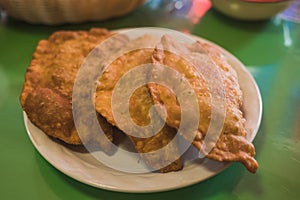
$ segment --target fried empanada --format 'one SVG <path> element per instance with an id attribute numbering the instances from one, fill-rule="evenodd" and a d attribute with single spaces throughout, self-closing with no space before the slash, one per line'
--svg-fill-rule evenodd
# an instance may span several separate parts
<path id="1" fill-rule="evenodd" d="M 23 90 L 20 97 L 20 102 L 30 121 L 42 130 L 48 135 L 52 137 L 57 138 L 69 144 L 81 144 L 82 142 L 75 128 L 72 111 L 72 97 L 73 87 L 77 73 L 84 60 L 87 56 L 98 44 L 112 35 L 111 33 L 104 29 L 92 29 L 89 31 L 60 31 L 51 35 L 48 40 L 41 40 L 38 44 L 33 56 L 33 58 L 27 70 Z M 113 127 L 103 117 L 98 115 L 99 122 L 109 140 L 113 140 Z M 87 133 L 81 137 L 87 137 L 86 141 L 97 143 L 105 149 L 105 145 L 101 139 L 94 133 Z M 120 44 L 114 48 L 118 49 Z"/>
<path id="2" fill-rule="evenodd" d="M 208 81 L 202 75 L 205 73 L 210 73 L 210 78 L 212 82 L 218 79 L 217 75 L 219 73 L 225 93 L 224 99 L 225 105 L 224 126 L 219 138 L 216 142 L 216 144 L 212 150 L 208 152 L 207 157 L 218 161 L 238 161 L 243 163 L 249 171 L 254 172 L 258 169 L 258 164 L 254 157 L 255 153 L 254 146 L 246 138 L 247 132 L 245 128 L 245 120 L 241 111 L 242 97 L 242 92 L 240 89 L 236 73 L 232 67 L 228 63 L 220 50 L 208 44 L 197 42 L 193 44 L 185 44 L 177 42 L 168 36 L 164 36 L 154 52 L 152 59 L 153 63 L 167 66 L 181 73 L 191 86 L 197 97 L 200 113 L 200 119 L 198 128 L 193 144 L 196 148 L 200 150 L 204 144 L 203 142 L 210 125 L 212 110 L 212 96 L 211 91 L 208 85 Z M 152 97 L 155 104 L 159 104 L 165 108 L 167 113 L 166 122 L 169 126 L 178 129 L 181 121 L 181 108 L 172 88 L 168 88 L 155 83 L 151 83 L 148 85 Z M 165 73 L 164 68 L 156 68 L 153 75 L 154 76 Z M 210 66 L 217 66 L 218 73 L 210 68 Z M 214 94 L 222 98 L 221 92 Z M 183 137 L 189 133 L 181 133 Z M 217 112 L 217 116 L 223 114 Z"/>
<path id="3" fill-rule="evenodd" d="M 142 37 L 132 41 L 124 48 L 129 50 L 137 48 L 134 50 L 121 56 L 106 68 L 104 72 L 100 78 L 96 92 L 95 104 L 96 110 L 112 124 L 123 130 L 121 126 L 127 126 L 127 122 L 126 121 L 121 124 L 117 124 L 114 118 L 112 108 L 112 96 L 117 83 L 121 77 L 134 68 L 144 64 L 150 63 L 154 48 L 139 49 L 139 44 L 143 43 L 144 45 L 147 43 L 155 45 L 156 40 L 149 36 L 146 35 Z M 135 137 L 131 134 L 136 131 L 136 130 L 128 125 L 127 129 L 129 132 L 124 131 L 130 139 L 145 162 L 152 170 L 159 170 L 162 172 L 176 171 L 182 169 L 182 163 L 180 157 L 178 143 L 176 142 L 171 144 L 164 148 L 174 137 L 177 131 L 165 125 L 159 132 L 152 136 L 145 132 L 144 138 Z M 147 126 L 150 122 L 149 111 L 153 103 L 148 89 L 146 85 L 145 85 L 138 88 L 132 95 L 129 101 L 129 109 L 131 117 L 134 123 L 139 126 Z M 138 78 L 132 77 L 131 81 L 126 82 L 123 86 L 124 90 L 130 88 L 133 83 Z M 127 109 L 125 105 L 121 105 L 118 101 L 116 106 Z M 160 153 L 153 152 L 160 149 Z M 171 163 L 166 166 L 164 163 L 169 163 Z M 147 73 L 141 75 L 147 76 Z"/>

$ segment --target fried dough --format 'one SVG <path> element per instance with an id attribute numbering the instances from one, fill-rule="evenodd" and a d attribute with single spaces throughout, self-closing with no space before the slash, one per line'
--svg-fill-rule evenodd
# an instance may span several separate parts
<path id="1" fill-rule="evenodd" d="M 238 161 L 243 163 L 250 172 L 257 172 L 258 164 L 254 157 L 255 153 L 254 146 L 246 138 L 247 132 L 245 129 L 245 120 L 241 111 L 242 97 L 242 93 L 239 87 L 238 81 L 236 73 L 226 60 L 220 50 L 208 44 L 198 42 L 191 45 L 182 44 L 175 41 L 169 36 L 164 36 L 161 42 L 156 49 L 153 54 L 152 60 L 154 64 L 162 64 L 178 71 L 187 79 L 197 96 L 200 114 L 200 119 L 198 129 L 193 144 L 197 149 L 202 150 L 203 142 L 209 127 L 211 119 L 212 107 L 212 101 L 211 92 L 205 79 L 201 75 L 204 71 L 207 73 L 213 73 L 207 66 L 214 63 L 218 68 L 222 78 L 226 99 L 225 98 L 226 112 L 223 129 L 215 147 L 208 153 L 207 157 L 219 161 Z M 159 104 L 165 108 L 167 113 L 166 122 L 169 126 L 178 129 L 181 121 L 181 108 L 172 88 L 168 88 L 154 83 L 148 85 L 152 97 L 155 104 Z M 163 68 L 161 71 L 156 69 L 155 73 L 160 74 L 164 73 Z M 198 68 L 193 65 L 200 65 L 200 73 L 197 73 Z M 216 74 L 211 74 L 211 77 L 216 78 Z M 186 132 L 181 135 L 185 137 Z"/>
<path id="2" fill-rule="evenodd" d="M 116 60 L 106 69 L 98 82 L 98 86 L 96 91 L 95 104 L 96 110 L 112 124 L 122 129 L 119 124 L 117 124 L 114 118 L 111 104 L 113 91 L 120 78 L 127 72 L 136 67 L 147 63 L 151 63 L 151 57 L 153 53 L 153 49 L 149 48 L 150 49 L 137 49 L 123 55 Z M 166 146 L 168 148 L 160 149 L 164 147 L 174 138 L 177 131 L 165 125 L 157 134 L 151 137 L 146 133 L 143 138 L 133 137 L 130 132 L 134 132 L 133 128 L 127 127 L 132 130 L 129 132 L 125 132 L 145 162 L 150 168 L 155 170 L 160 169 L 160 172 L 176 171 L 182 169 L 182 163 L 180 157 L 177 143 Z M 149 91 L 146 85 L 144 85 L 136 90 L 131 97 L 129 103 L 129 108 L 132 119 L 137 125 L 142 126 L 148 125 L 150 121 L 149 114 L 149 110 L 153 104 Z M 146 35 L 133 41 L 124 48 L 129 49 L 134 49 L 135 46 L 139 47 L 140 42 L 144 43 L 155 44 L 150 36 Z M 168 162 L 172 163 L 162 168 L 162 163 Z M 127 85 L 123 88 L 129 88 L 131 83 L 126 81 Z M 154 151 L 158 150 L 161 149 L 162 153 L 154 153 Z M 132 81 L 135 81 L 134 77 Z"/>
<path id="3" fill-rule="evenodd" d="M 181 107 L 172 88 L 153 83 L 146 84 L 136 88 L 128 102 L 130 116 L 134 124 L 141 127 L 147 127 L 152 122 L 151 114 L 156 113 L 162 121 L 164 117 L 160 116 L 161 112 L 154 109 L 153 105 L 159 105 L 165 109 L 166 117 L 166 122 L 154 136 L 150 133 L 154 128 L 150 126 L 150 132 L 143 132 L 143 138 L 131 135 L 139 130 L 124 121 L 120 124 L 116 122 L 113 111 L 112 102 L 113 93 L 116 85 L 121 78 L 136 67 L 148 63 L 161 64 L 173 69 L 183 75 L 192 87 L 198 100 L 200 119 L 192 144 L 201 151 L 210 126 L 211 116 L 213 110 L 211 89 L 207 84 L 207 80 L 200 74 L 203 72 L 210 73 L 212 77 L 217 78 L 207 65 L 217 66 L 221 76 L 225 94 L 225 112 L 223 129 L 216 145 L 206 156 L 217 161 L 238 161 L 243 163 L 249 171 L 255 172 L 259 166 L 254 158 L 255 152 L 254 147 L 246 138 L 245 121 L 242 110 L 242 92 L 239 86 L 236 73 L 218 48 L 205 43 L 182 44 L 167 36 L 163 37 L 155 50 L 154 48 L 159 39 L 145 35 L 137 39 L 131 41 L 126 37 L 119 38 L 107 45 L 108 51 L 101 52 L 96 48 L 95 55 L 104 54 L 103 58 L 108 58 L 112 52 L 127 51 L 109 64 L 98 81 L 94 102 L 97 113 L 86 113 L 87 117 L 96 116 L 107 138 L 112 142 L 114 131 L 117 127 L 127 135 L 142 158 L 151 169 L 166 172 L 181 170 L 183 165 L 176 135 L 181 122 Z M 111 146 L 95 131 L 89 131 L 91 120 L 84 120 L 79 123 L 80 137 L 75 127 L 73 113 L 80 112 L 88 106 L 90 99 L 86 102 L 82 102 L 79 110 L 72 110 L 73 86 L 80 67 L 90 52 L 100 43 L 113 34 L 104 29 L 92 29 L 88 31 L 62 31 L 54 33 L 49 39 L 40 41 L 37 47 L 26 73 L 24 86 L 20 98 L 20 102 L 30 121 L 50 136 L 61 140 L 69 144 L 79 145 L 83 143 L 95 144 L 108 153 Z M 158 73 L 164 75 L 164 71 L 158 68 L 154 70 L 146 71 L 141 75 L 147 78 Z M 80 88 L 84 95 L 91 92 L 90 84 L 87 89 L 83 78 Z M 122 86 L 126 90 L 139 80 L 131 76 L 132 82 L 127 82 Z M 99 74 L 88 71 L 84 72 L 90 74 L 89 78 L 97 78 Z M 115 104 L 118 108 L 128 109 L 118 102 Z M 184 139 L 191 133 L 180 132 Z M 195 113 L 191 113 L 189 117 L 193 117 Z M 217 116 L 223 114 L 217 112 Z M 139 48 L 142 43 L 143 48 Z"/>
<path id="4" fill-rule="evenodd" d="M 72 97 L 73 87 L 77 72 L 86 57 L 95 46 L 113 34 L 104 29 L 92 29 L 89 31 L 60 31 L 51 35 L 48 40 L 41 40 L 38 44 L 26 73 L 24 86 L 20 98 L 20 102 L 30 121 L 42 130 L 48 135 L 70 144 L 81 144 L 82 142 L 76 130 L 73 119 L 72 110 Z M 98 115 L 99 122 L 109 140 L 113 140 L 113 127 L 103 117 Z M 89 141 L 99 143 L 105 150 L 105 147 L 101 139 L 92 134 L 98 133 L 87 133 L 83 137 L 89 138 Z"/>

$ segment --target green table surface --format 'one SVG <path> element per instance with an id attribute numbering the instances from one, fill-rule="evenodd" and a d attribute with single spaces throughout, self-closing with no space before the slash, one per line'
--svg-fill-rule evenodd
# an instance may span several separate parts
<path id="1" fill-rule="evenodd" d="M 0 144 L 0 199 L 133 199 L 249 199 L 300 199 L 300 24 L 295 23 L 278 18 L 261 22 L 242 22 L 228 18 L 210 9 L 198 23 L 192 24 L 182 16 L 173 14 L 162 14 L 149 8 L 146 4 L 132 13 L 124 17 L 103 22 L 95 22 L 76 25 L 52 26 L 32 25 L 10 19 L 2 19 L 0 23 L 0 131 L 1 135 Z M 250 174 L 240 163 L 235 163 L 219 174 L 207 180 L 188 187 L 166 192 L 142 194 L 132 194 L 107 191 L 89 186 L 79 182 L 65 175 L 50 165 L 38 152 L 32 144 L 26 132 L 23 121 L 22 112 L 18 98 L 21 91 L 25 72 L 37 43 L 41 38 L 46 38 L 56 30 L 69 30 L 88 29 L 92 27 L 104 27 L 111 29 L 143 26 L 156 26 L 188 31 L 194 34 L 215 42 L 231 52 L 245 64 L 256 80 L 261 91 L 264 109 L 262 123 L 254 143 L 257 153 L 256 158 L 260 165 L 256 174 Z"/>

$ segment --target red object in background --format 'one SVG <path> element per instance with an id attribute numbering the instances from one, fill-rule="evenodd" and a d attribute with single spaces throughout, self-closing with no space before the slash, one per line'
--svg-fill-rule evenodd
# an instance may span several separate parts
<path id="1" fill-rule="evenodd" d="M 187 16 L 190 19 L 193 24 L 197 24 L 199 21 L 204 15 L 211 7 L 212 5 L 210 1 L 211 0 L 192 0 L 192 6 Z"/>

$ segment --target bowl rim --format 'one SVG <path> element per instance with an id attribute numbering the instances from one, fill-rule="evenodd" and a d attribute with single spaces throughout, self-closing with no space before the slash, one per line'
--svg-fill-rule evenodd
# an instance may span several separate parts
<path id="1" fill-rule="evenodd" d="M 273 4 L 286 3 L 294 1 L 295 0 L 272 0 L 268 1 L 258 0 L 237 0 L 240 1 L 251 4 Z"/>

